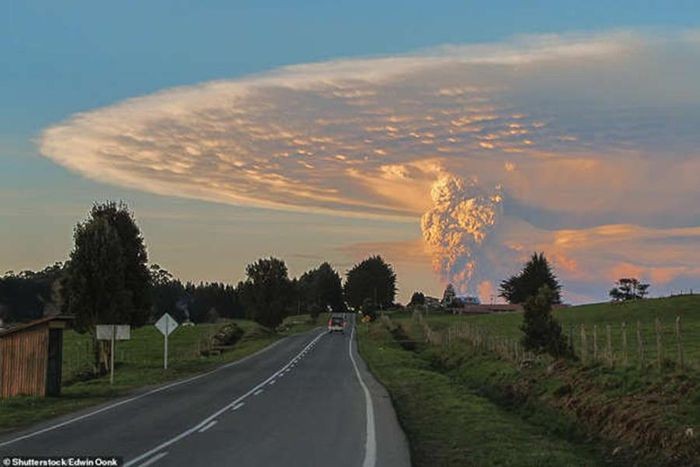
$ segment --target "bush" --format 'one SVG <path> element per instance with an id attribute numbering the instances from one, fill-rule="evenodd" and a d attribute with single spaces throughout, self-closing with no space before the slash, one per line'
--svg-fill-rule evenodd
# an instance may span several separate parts
<path id="1" fill-rule="evenodd" d="M 521 341 L 525 349 L 540 353 L 548 353 L 555 357 L 572 356 L 572 351 L 567 344 L 560 325 L 552 315 L 551 311 L 555 293 L 545 284 L 539 290 L 537 294 L 526 301 L 524 307 L 523 323 L 520 329 L 525 333 Z"/>
<path id="2" fill-rule="evenodd" d="M 229 346 L 233 345 L 239 341 L 244 334 L 244 330 L 235 323 L 231 323 L 226 325 L 219 329 L 217 333 L 212 337 L 212 344 L 216 346 Z"/>

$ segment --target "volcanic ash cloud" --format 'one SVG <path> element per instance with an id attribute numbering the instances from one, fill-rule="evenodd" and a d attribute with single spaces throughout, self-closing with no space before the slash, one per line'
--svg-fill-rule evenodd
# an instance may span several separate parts
<path id="1" fill-rule="evenodd" d="M 257 75 L 170 89 L 76 114 L 44 130 L 39 140 L 42 155 L 93 180 L 168 196 L 184 197 L 242 206 L 315 213 L 392 222 L 392 232 L 382 234 L 405 245 L 403 234 L 415 235 L 415 222 L 421 217 L 422 235 L 440 280 L 453 282 L 462 293 L 480 290 L 482 298 L 493 294 L 493 284 L 513 273 L 532 251 L 545 251 L 569 289 L 581 295 L 605 294 L 613 280 L 632 273 L 681 287 L 697 286 L 700 203 L 700 86 L 700 33 L 696 31 L 653 35 L 622 31 L 609 33 L 549 35 L 519 38 L 504 43 L 447 46 L 412 54 L 295 65 Z M 501 188 L 507 202 L 502 215 Z"/>
<path id="2" fill-rule="evenodd" d="M 432 256 L 433 268 L 445 282 L 453 283 L 460 293 L 474 292 L 478 272 L 477 268 L 480 261 L 480 254 L 484 244 L 502 215 L 502 197 L 499 187 L 495 187 L 490 195 L 478 186 L 475 179 L 468 180 L 452 175 L 444 175 L 435 182 L 431 190 L 431 195 L 434 206 L 421 217 L 421 224 L 423 239 Z"/>

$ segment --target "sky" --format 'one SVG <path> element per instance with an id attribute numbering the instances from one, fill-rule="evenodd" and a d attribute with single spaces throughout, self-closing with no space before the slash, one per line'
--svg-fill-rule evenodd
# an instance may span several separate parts
<path id="1" fill-rule="evenodd" d="M 700 286 L 700 138 L 696 131 L 700 123 L 700 5 L 690 1 L 519 1 L 468 2 L 169 2 L 7 1 L 0 10 L 0 270 L 36 269 L 68 257 L 73 229 L 96 200 L 123 199 L 130 205 L 143 231 L 151 259 L 183 279 L 235 282 L 242 278 L 245 265 L 262 256 L 282 256 L 295 276 L 327 259 L 342 272 L 369 254 L 382 254 L 395 266 L 399 277 L 399 298 L 405 301 L 415 289 L 439 296 L 447 282 L 490 301 L 500 280 L 515 272 L 532 251 L 545 251 L 564 285 L 564 298 L 575 303 L 604 299 L 615 278 L 632 275 L 650 281 L 655 296 Z"/>

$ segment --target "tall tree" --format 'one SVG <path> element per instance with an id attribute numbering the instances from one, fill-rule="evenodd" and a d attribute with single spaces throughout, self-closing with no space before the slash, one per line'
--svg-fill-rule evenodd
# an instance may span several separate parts
<path id="1" fill-rule="evenodd" d="M 356 309 L 360 309 L 366 299 L 371 299 L 375 306 L 385 308 L 390 307 L 394 302 L 396 291 L 396 275 L 391 265 L 385 262 L 379 255 L 368 258 L 356 265 L 347 272 L 344 290 L 346 300 L 349 305 Z"/>
<path id="2" fill-rule="evenodd" d="M 139 230 L 125 206 L 109 203 L 94 206 L 86 222 L 77 224 L 74 234 L 75 247 L 72 251 L 62 286 L 62 308 L 65 313 L 75 315 L 74 326 L 79 332 L 90 332 L 95 340 L 95 324 L 127 324 L 138 326 L 145 323 L 150 314 L 150 276 L 146 264 L 147 257 Z M 105 347 L 95 341 L 95 372 L 102 373 L 106 371 L 107 356 Z M 133 225 L 127 226 L 126 219 Z"/>
<path id="3" fill-rule="evenodd" d="M 300 277 L 297 285 L 301 299 L 305 307 L 315 319 L 322 311 L 331 311 L 337 313 L 343 312 L 345 308 L 343 296 L 343 290 L 340 276 L 332 267 L 329 263 L 324 262 L 317 268 L 306 272 Z"/>
<path id="4" fill-rule="evenodd" d="M 513 276 L 501 282 L 500 286 L 499 295 L 505 299 L 510 303 L 517 304 L 523 303 L 529 298 L 535 296 L 543 285 L 547 285 L 550 290 L 551 294 L 552 303 L 556 304 L 561 303 L 561 299 L 560 294 L 561 286 L 551 268 L 543 253 L 534 253 L 530 259 L 525 265 L 521 273 Z"/>
<path id="5" fill-rule="evenodd" d="M 540 353 L 548 353 L 555 357 L 569 356 L 572 351 L 568 347 L 560 325 L 553 316 L 551 312 L 555 293 L 546 285 L 542 285 L 536 295 L 529 297 L 524 304 L 523 322 L 521 329 L 524 334 L 522 342 L 524 348 Z"/>
<path id="6" fill-rule="evenodd" d="M 293 307 L 294 292 L 291 280 L 289 279 L 286 264 L 280 259 L 272 257 L 265 259 L 260 259 L 246 267 L 247 280 L 239 284 L 238 292 L 245 307 L 247 315 L 262 325 L 273 328 L 277 327 L 288 314 Z"/>
<path id="7" fill-rule="evenodd" d="M 124 203 L 107 202 L 100 204 L 94 204 L 90 214 L 92 219 L 104 218 L 116 229 L 123 251 L 125 289 L 130 295 L 130 301 L 131 305 L 128 311 L 128 323 L 134 326 L 140 326 L 146 323 L 150 314 L 151 303 L 150 282 L 151 276 L 147 264 L 148 259 L 143 237 L 134 219 L 133 214 Z"/>

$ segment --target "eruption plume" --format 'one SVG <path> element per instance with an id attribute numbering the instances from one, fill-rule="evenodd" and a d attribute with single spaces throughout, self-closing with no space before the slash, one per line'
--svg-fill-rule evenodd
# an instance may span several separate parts
<path id="1" fill-rule="evenodd" d="M 476 179 L 466 180 L 454 175 L 447 174 L 440 177 L 432 186 L 431 195 L 434 206 L 421 217 L 421 225 L 423 238 L 432 256 L 433 268 L 445 282 L 451 282 L 460 293 L 475 292 L 479 256 L 484 243 L 501 216 L 502 197 L 498 185 L 490 194 L 478 186 Z"/>

